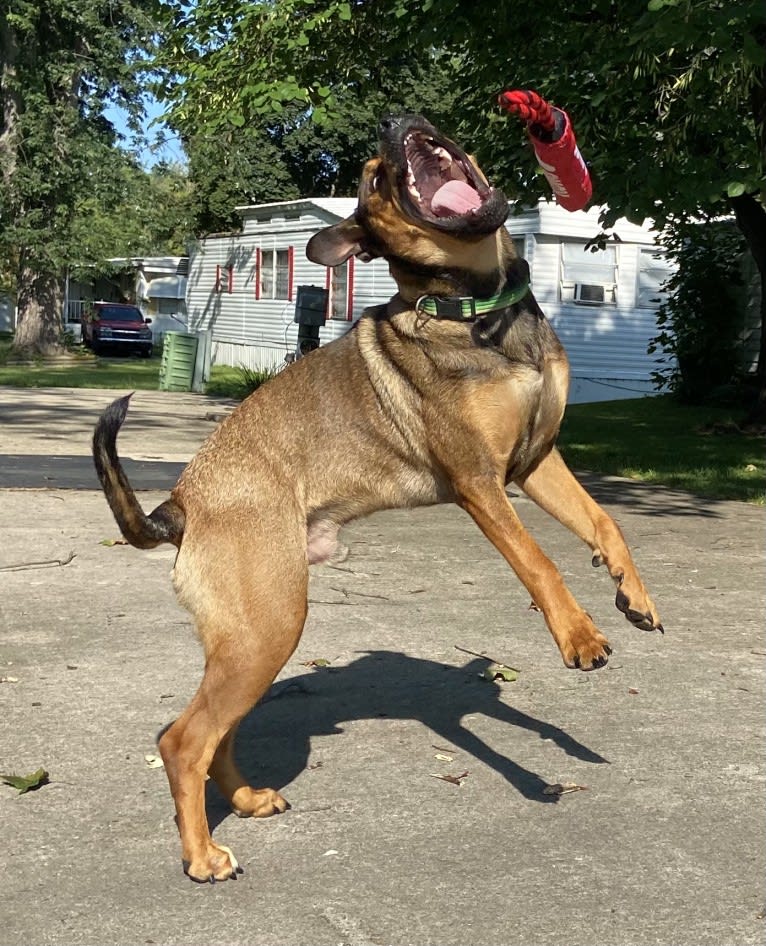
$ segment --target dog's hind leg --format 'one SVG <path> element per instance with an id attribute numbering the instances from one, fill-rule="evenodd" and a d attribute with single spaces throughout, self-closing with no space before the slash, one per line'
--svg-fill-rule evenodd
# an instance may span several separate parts
<path id="1" fill-rule="evenodd" d="M 236 723 L 222 739 L 216 751 L 209 770 L 209 775 L 216 783 L 222 795 L 226 798 L 235 814 L 241 817 L 266 817 L 284 811 L 290 806 L 280 794 L 270 788 L 256 789 L 250 786 L 240 771 L 234 759 L 234 748 L 236 733 L 239 723 Z"/>
<path id="2" fill-rule="evenodd" d="M 568 528 L 591 548 L 594 565 L 605 564 L 617 586 L 616 605 L 635 626 L 645 630 L 663 630 L 655 607 L 644 586 L 619 526 L 579 483 L 564 462 L 555 447 L 543 460 L 516 482 L 533 501 Z"/>
<path id="3" fill-rule="evenodd" d="M 192 610 L 205 651 L 205 672 L 200 687 L 184 713 L 162 736 L 159 745 L 175 803 L 185 871 L 195 882 L 222 880 L 237 876 L 238 865 L 230 850 L 212 841 L 206 816 L 204 782 L 208 772 L 239 815 L 264 816 L 284 811 L 288 804 L 275 790 L 250 788 L 233 761 L 233 743 L 237 725 L 268 688 L 298 643 L 306 616 L 308 572 L 304 545 L 287 541 L 276 549 L 273 542 L 253 548 L 253 536 L 243 539 L 241 525 L 238 531 L 229 531 L 225 546 L 207 534 L 202 542 L 192 529 L 186 536 L 175 568 L 175 580 L 180 600 Z M 223 541 L 219 521 L 215 530 Z M 231 540 L 238 535 L 241 545 Z"/>

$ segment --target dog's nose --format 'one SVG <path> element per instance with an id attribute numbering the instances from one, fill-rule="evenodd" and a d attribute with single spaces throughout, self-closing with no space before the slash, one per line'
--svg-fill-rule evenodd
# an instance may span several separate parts
<path id="1" fill-rule="evenodd" d="M 379 132 L 383 135 L 389 133 L 397 128 L 401 126 L 401 120 L 397 117 L 389 115 L 381 118 L 379 124 Z"/>

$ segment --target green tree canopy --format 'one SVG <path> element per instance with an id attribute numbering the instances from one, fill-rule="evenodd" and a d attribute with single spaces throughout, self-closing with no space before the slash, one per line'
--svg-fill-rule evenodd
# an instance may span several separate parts
<path id="1" fill-rule="evenodd" d="M 594 0 L 576 4 L 555 0 L 540 6 L 500 0 L 282 0 L 246 4 L 236 0 L 201 0 L 178 8 L 162 56 L 183 74 L 183 83 L 166 85 L 177 122 L 240 127 L 295 109 L 330 136 L 342 123 L 348 94 L 364 104 L 380 92 L 391 97 L 405 64 L 433 77 L 438 71 L 452 95 L 451 124 L 474 148 L 495 182 L 527 204 L 546 192 L 520 128 L 497 113 L 496 95 L 505 88 L 534 88 L 570 113 L 594 178 L 594 202 L 605 205 L 602 223 L 607 228 L 623 215 L 636 222 L 650 217 L 660 226 L 672 220 L 734 212 L 761 273 L 766 280 L 766 212 L 764 208 L 764 150 L 766 142 L 766 7 L 762 0 Z M 766 380 L 763 332 L 759 379 Z"/>
<path id="2" fill-rule="evenodd" d="M 94 220 L 109 198 L 118 199 L 124 176 L 131 174 L 123 157 L 115 153 L 116 136 L 103 111 L 108 103 L 124 106 L 131 122 L 137 127 L 142 113 L 140 63 L 156 42 L 157 6 L 150 0 L 44 0 L 8 0 L 0 8 L 0 257 L 3 269 L 16 275 L 18 318 L 15 346 L 18 350 L 44 352 L 56 347 L 59 337 L 63 278 L 66 267 L 72 260 L 87 261 L 89 254 L 103 251 L 103 241 L 84 219 Z"/>
<path id="3" fill-rule="evenodd" d="M 190 109 L 188 118 L 173 118 L 184 140 L 189 159 L 189 173 L 195 196 L 194 225 L 197 235 L 235 229 L 241 221 L 235 206 L 304 197 L 355 195 L 361 166 L 376 147 L 378 118 L 391 110 L 424 110 L 447 131 L 455 131 L 455 89 L 437 55 L 430 55 L 424 66 L 388 65 L 378 71 L 375 88 L 362 84 L 335 88 L 332 107 L 318 124 L 312 111 L 296 102 L 287 103 L 276 112 L 265 116 L 256 115 L 240 127 L 223 120 L 216 111 Z"/>

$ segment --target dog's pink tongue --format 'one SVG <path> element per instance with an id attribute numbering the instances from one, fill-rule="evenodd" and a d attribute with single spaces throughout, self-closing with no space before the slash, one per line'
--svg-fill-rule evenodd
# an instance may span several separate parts
<path id="1" fill-rule="evenodd" d="M 451 180 L 440 187 L 433 196 L 431 203 L 432 213 L 437 216 L 451 216 L 465 214 L 481 205 L 481 198 L 475 189 L 465 182 L 457 180 Z"/>

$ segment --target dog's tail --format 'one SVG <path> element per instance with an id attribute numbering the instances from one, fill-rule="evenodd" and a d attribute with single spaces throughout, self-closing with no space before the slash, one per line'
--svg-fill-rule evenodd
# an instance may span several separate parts
<path id="1" fill-rule="evenodd" d="M 152 548 L 162 543 L 170 543 L 180 547 L 185 523 L 185 516 L 180 506 L 171 499 L 164 502 L 148 515 L 142 509 L 122 467 L 116 449 L 117 436 L 126 416 L 131 394 L 113 401 L 102 414 L 97 423 L 93 438 L 93 453 L 96 470 L 107 500 L 124 538 L 133 546 L 143 549 Z"/>

